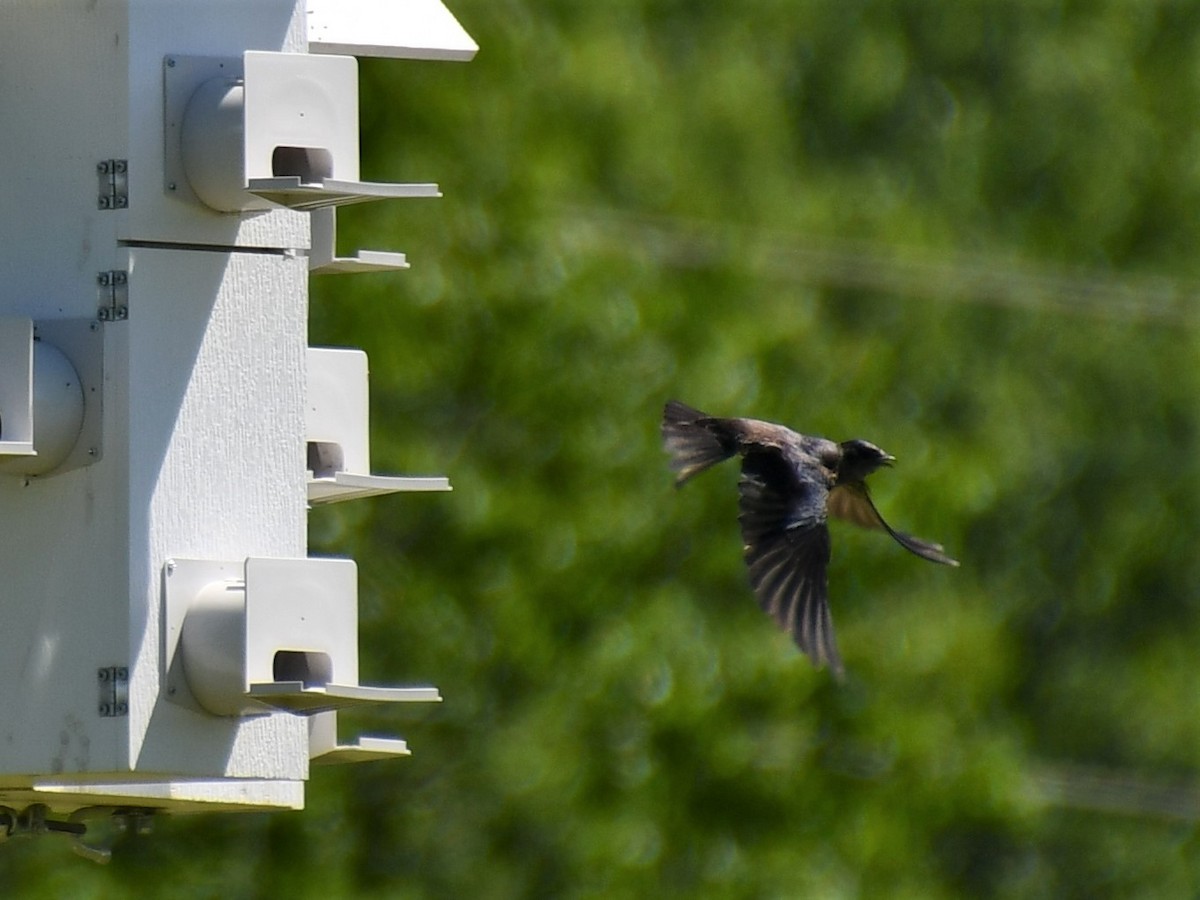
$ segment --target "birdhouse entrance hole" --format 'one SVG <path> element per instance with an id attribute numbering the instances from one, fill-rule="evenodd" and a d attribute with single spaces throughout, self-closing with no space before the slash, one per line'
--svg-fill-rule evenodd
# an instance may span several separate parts
<path id="1" fill-rule="evenodd" d="M 331 152 L 323 148 L 298 147 L 294 146 L 277 146 L 272 153 L 272 174 L 276 177 L 294 176 L 299 177 L 302 183 L 309 184 L 321 182 L 333 176 L 333 156 Z"/>
<path id="2" fill-rule="evenodd" d="M 344 453 L 341 444 L 330 442 L 307 442 L 307 468 L 318 478 L 333 476 L 336 472 L 344 470 L 345 464 Z"/>
<path id="3" fill-rule="evenodd" d="M 324 652 L 281 650 L 276 652 L 273 662 L 273 674 L 275 682 L 301 682 L 306 687 L 317 687 L 329 684 L 332 679 L 332 661 L 330 655 Z"/>

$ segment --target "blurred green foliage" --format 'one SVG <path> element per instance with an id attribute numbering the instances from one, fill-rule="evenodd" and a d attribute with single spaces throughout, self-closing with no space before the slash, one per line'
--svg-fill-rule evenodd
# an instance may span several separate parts
<path id="1" fill-rule="evenodd" d="M 755 2 L 734 5 L 622 0 L 606 3 L 457 0 L 452 8 L 483 49 L 470 65 L 372 60 L 362 62 L 364 177 L 440 182 L 446 198 L 349 208 L 340 217 L 342 246 L 404 249 L 410 272 L 313 279 L 311 343 L 363 347 L 370 354 L 375 470 L 450 475 L 454 494 L 384 498 L 312 511 L 312 550 L 359 560 L 364 680 L 437 683 L 446 702 L 425 716 L 343 715 L 343 731 L 405 735 L 411 760 L 314 771 L 304 814 L 174 819 L 121 848 L 109 869 L 59 863 L 62 846 L 25 844 L 0 853 L 1 877 L 80 897 L 155 896 L 475 898 L 702 897 L 1191 897 L 1200 893 L 1197 789 L 1200 487 L 1196 327 L 1200 230 L 1200 8 L 1180 2 Z M 837 439 L 864 436 L 899 456 L 898 468 L 874 477 L 876 501 L 895 526 L 944 542 L 962 569 L 928 566 L 879 536 L 835 524 L 830 596 L 849 679 L 841 686 L 814 669 L 756 608 L 741 565 L 733 464 L 674 491 L 658 441 L 660 406 L 672 396 L 719 414 L 757 415 Z"/>

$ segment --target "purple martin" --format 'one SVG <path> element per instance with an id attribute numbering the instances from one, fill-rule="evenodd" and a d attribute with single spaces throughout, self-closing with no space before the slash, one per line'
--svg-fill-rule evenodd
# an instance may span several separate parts
<path id="1" fill-rule="evenodd" d="M 826 519 L 831 516 L 868 528 L 882 529 L 906 549 L 927 560 L 955 567 L 959 563 L 945 554 L 941 546 L 895 530 L 881 517 L 870 496 L 864 479 L 877 469 L 894 464 L 895 458 L 870 442 L 856 439 L 838 443 L 819 437 L 802 435 L 786 427 L 757 419 L 712 417 L 675 400 L 666 403 L 661 434 L 679 485 L 715 464 L 739 454 L 743 458 L 739 488 L 739 518 L 750 581 L 760 606 L 787 632 L 818 667 L 826 663 L 839 677 L 844 671 L 835 640 L 828 602 L 827 568 L 832 548 Z"/>

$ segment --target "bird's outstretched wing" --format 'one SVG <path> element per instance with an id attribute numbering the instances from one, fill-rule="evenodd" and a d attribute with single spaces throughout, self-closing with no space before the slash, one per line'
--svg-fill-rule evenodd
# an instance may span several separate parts
<path id="1" fill-rule="evenodd" d="M 861 482 L 852 482 L 834 487 L 829 493 L 827 503 L 828 514 L 866 528 L 876 528 L 884 530 L 909 551 L 929 561 L 951 566 L 959 566 L 958 562 L 945 554 L 942 545 L 931 542 L 894 530 L 881 516 L 870 497 L 866 485 Z"/>
<path id="2" fill-rule="evenodd" d="M 834 636 L 827 595 L 827 568 L 830 556 L 830 539 L 825 520 L 826 487 L 821 482 L 800 476 L 777 452 L 751 452 L 744 459 L 740 484 L 739 516 L 751 584 L 761 607 L 788 633 L 817 666 L 827 663 L 838 676 L 844 671 Z"/>

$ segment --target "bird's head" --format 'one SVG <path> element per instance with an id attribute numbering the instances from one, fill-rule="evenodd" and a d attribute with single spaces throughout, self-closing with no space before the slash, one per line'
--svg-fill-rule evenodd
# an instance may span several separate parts
<path id="1" fill-rule="evenodd" d="M 841 442 L 842 456 L 838 471 L 839 481 L 848 482 L 862 480 L 881 467 L 890 466 L 895 462 L 895 458 L 874 444 L 859 439 Z"/>

